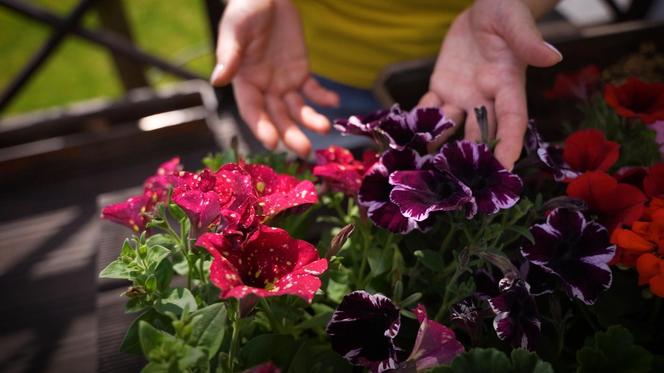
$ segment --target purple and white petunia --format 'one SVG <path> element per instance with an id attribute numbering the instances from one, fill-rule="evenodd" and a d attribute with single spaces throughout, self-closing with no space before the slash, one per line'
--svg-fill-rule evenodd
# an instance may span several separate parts
<path id="1" fill-rule="evenodd" d="M 562 282 L 569 295 L 577 298 L 587 304 L 593 304 L 602 292 L 610 287 L 612 280 L 612 273 L 608 264 L 615 254 L 616 247 L 610 244 L 608 231 L 601 225 L 593 221 L 587 221 L 581 212 L 563 209 L 554 209 L 547 218 L 546 223 L 533 225 L 530 230 L 534 238 L 534 242 L 525 242 L 521 250 L 522 255 L 533 264 L 558 277 Z"/>
<path id="2" fill-rule="evenodd" d="M 390 200 L 398 206 L 402 215 L 419 222 L 429 219 L 431 213 L 439 211 L 455 211 L 460 209 L 472 200 L 472 193 L 470 189 L 449 172 L 432 169 L 430 170 L 416 170 L 398 171 L 391 173 L 389 180 L 390 184 L 394 186 L 390 194 Z"/>
<path id="3" fill-rule="evenodd" d="M 355 291 L 346 295 L 333 314 L 326 330 L 331 342 L 333 350 L 340 354 L 353 365 L 361 365 L 374 372 L 382 372 L 399 368 L 400 355 L 404 352 L 394 345 L 394 339 L 398 334 L 401 323 L 399 311 L 392 301 L 388 298 L 379 294 L 372 295 L 364 291 Z"/>
<path id="4" fill-rule="evenodd" d="M 524 146 L 526 150 L 527 154 L 536 154 L 539 159 L 552 173 L 556 181 L 562 181 L 568 179 L 573 179 L 579 176 L 580 172 L 574 171 L 564 160 L 562 147 L 558 145 L 542 141 L 541 136 L 535 126 L 534 121 L 530 120 L 528 125 L 524 141 Z"/>
<path id="5" fill-rule="evenodd" d="M 383 119 L 391 112 L 383 109 L 367 115 L 355 115 L 345 119 L 337 119 L 334 123 L 334 128 L 342 133 L 342 135 L 359 135 L 373 138 L 376 129 Z M 396 106 L 397 110 L 398 106 Z"/>
<path id="6" fill-rule="evenodd" d="M 466 141 L 458 141 L 445 144 L 434 158 L 433 164 L 438 170 L 451 173 L 470 189 L 473 198 L 467 204 L 466 216 L 471 219 L 476 213 L 491 214 L 495 213 L 502 209 L 508 209 L 515 205 L 519 200 L 523 185 L 520 178 L 503 167 L 492 154 L 487 145 Z"/>
<path id="7" fill-rule="evenodd" d="M 426 144 L 438 138 L 444 131 L 453 127 L 455 123 L 446 117 L 441 109 L 437 108 L 416 108 L 408 112 L 402 112 L 396 104 L 375 129 L 385 136 L 389 142 L 390 147 L 394 149 L 401 150 L 407 147 L 414 149 L 421 154 L 426 154 Z"/>
<path id="8" fill-rule="evenodd" d="M 541 325 L 536 305 L 533 297 L 530 292 L 530 287 L 526 282 L 514 274 L 509 274 L 499 281 L 500 294 L 487 300 L 491 308 L 496 315 L 493 322 L 493 326 L 497 335 L 500 339 L 510 343 L 513 347 L 520 347 L 533 350 L 536 342 L 540 333 Z"/>
<path id="9" fill-rule="evenodd" d="M 393 188 L 389 181 L 390 176 L 394 171 L 409 170 L 418 170 L 428 161 L 429 157 L 421 157 L 414 151 L 409 149 L 399 150 L 390 149 L 383 154 L 379 160 L 365 174 L 358 195 L 359 204 L 367 209 L 368 217 L 378 226 L 395 233 L 406 234 L 415 229 L 423 230 L 427 229 L 427 224 L 402 215 L 399 207 L 390 200 L 390 194 Z"/>

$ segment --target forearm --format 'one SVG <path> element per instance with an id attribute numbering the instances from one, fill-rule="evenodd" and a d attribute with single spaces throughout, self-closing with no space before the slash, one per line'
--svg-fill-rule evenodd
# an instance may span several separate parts
<path id="1" fill-rule="evenodd" d="M 543 16 L 554 8 L 558 4 L 560 0 L 521 0 L 529 9 L 533 15 L 534 19 L 538 19 Z"/>

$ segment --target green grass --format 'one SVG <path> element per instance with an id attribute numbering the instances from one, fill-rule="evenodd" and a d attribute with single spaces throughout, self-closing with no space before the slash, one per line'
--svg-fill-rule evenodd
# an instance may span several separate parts
<path id="1" fill-rule="evenodd" d="M 108 51 L 104 48 L 75 36 L 69 36 L 59 47 L 11 103 L 2 115 L 8 115 L 56 106 L 98 97 L 116 98 L 124 93 Z M 206 14 L 202 0 L 165 1 L 161 0 L 124 0 L 125 8 L 137 45 L 146 51 L 161 57 L 173 63 L 182 65 L 202 76 L 207 76 L 213 65 L 213 58 Z M 0 89 L 4 89 L 17 73 L 48 38 L 52 29 L 4 8 L 0 7 Z M 67 14 L 78 0 L 32 0 L 36 4 L 62 15 Z M 153 87 L 177 80 L 154 69 L 148 69 L 148 79 Z M 82 24 L 92 29 L 98 27 L 97 13 L 93 9 L 86 16 Z"/>

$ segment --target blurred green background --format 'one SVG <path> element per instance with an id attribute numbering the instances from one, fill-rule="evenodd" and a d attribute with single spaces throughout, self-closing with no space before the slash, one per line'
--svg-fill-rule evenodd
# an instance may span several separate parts
<path id="1" fill-rule="evenodd" d="M 10 115 L 98 97 L 119 97 L 124 93 L 109 52 L 104 48 L 74 36 L 69 36 L 64 41 L 13 101 L 4 113 Z M 199 0 L 124 0 L 124 6 L 136 43 L 139 48 L 163 58 L 175 64 L 181 65 L 202 76 L 208 76 L 213 65 L 213 58 L 208 23 L 203 1 Z M 0 7 L 0 89 L 4 89 L 11 79 L 40 47 L 52 32 L 52 28 Z M 77 0 L 24 0 L 64 16 L 76 5 Z M 160 86 L 176 79 L 155 69 L 149 69 L 146 74 L 152 86 Z M 99 23 L 96 9 L 92 9 L 84 18 L 83 26 L 93 29 L 97 28 Z"/>

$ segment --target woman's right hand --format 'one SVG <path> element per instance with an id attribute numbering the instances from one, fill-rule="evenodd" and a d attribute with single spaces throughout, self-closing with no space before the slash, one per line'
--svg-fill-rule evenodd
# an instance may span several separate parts
<path id="1" fill-rule="evenodd" d="M 210 80 L 213 85 L 222 86 L 232 81 L 240 114 L 254 134 L 268 149 L 274 149 L 280 138 L 289 149 L 305 158 L 311 150 L 311 144 L 297 124 L 320 133 L 327 133 L 330 128 L 330 121 L 305 103 L 305 98 L 321 106 L 337 106 L 339 102 L 337 94 L 320 86 L 310 73 L 301 22 L 297 10 L 290 0 L 230 0 L 219 26 L 219 35 L 216 52 L 217 63 Z"/>

